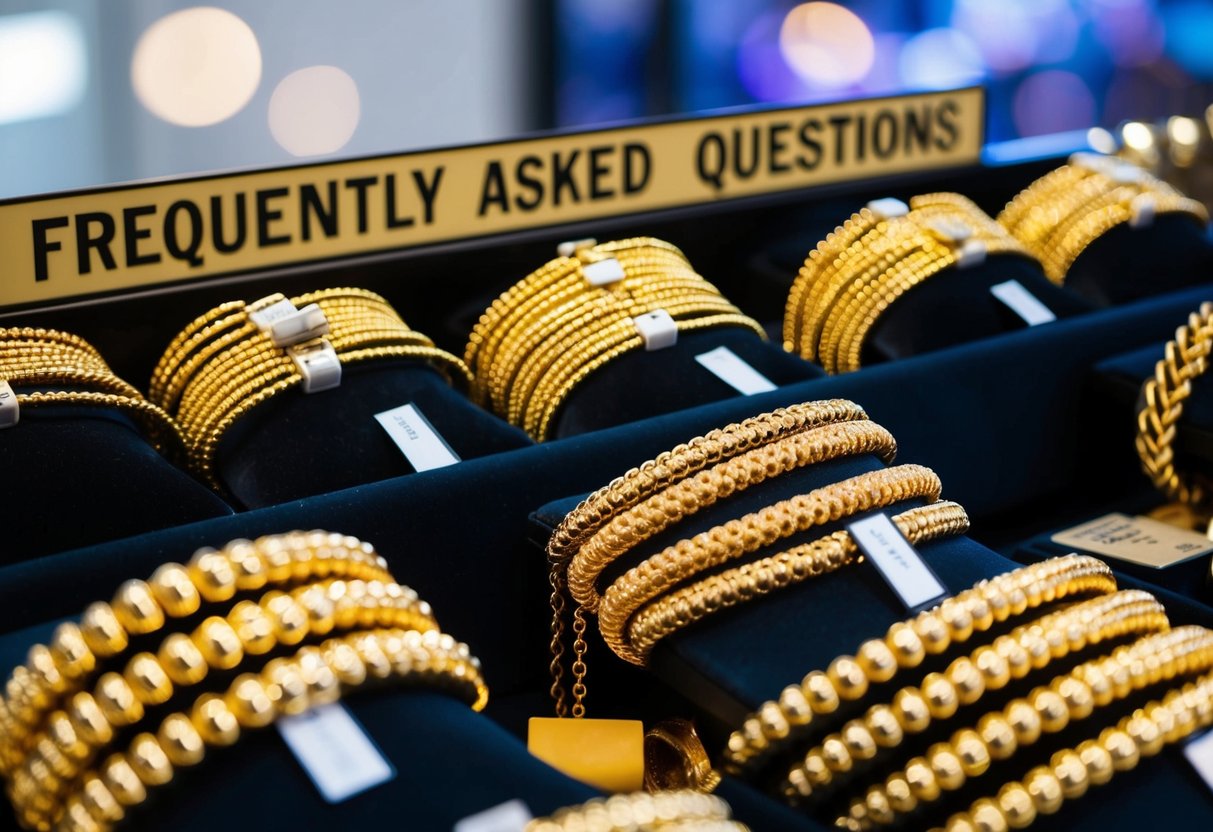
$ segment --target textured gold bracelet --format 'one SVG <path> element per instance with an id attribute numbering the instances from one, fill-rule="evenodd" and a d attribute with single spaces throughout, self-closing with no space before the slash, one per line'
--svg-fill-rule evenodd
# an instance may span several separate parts
<path id="1" fill-rule="evenodd" d="M 742 774 L 754 769 L 800 734 L 818 717 L 834 713 L 842 701 L 855 701 L 866 694 L 870 684 L 890 681 L 902 670 L 917 667 L 929 655 L 937 655 L 996 624 L 1067 597 L 1110 594 L 1117 589 L 1112 572 L 1102 561 L 1088 556 L 1073 554 L 1027 566 L 984 581 L 942 602 L 938 607 L 890 627 L 885 636 L 864 642 L 853 656 L 838 656 L 825 671 L 812 671 L 798 684 L 786 686 L 778 699 L 764 703 L 730 735 L 721 759 L 725 773 Z"/>
<path id="2" fill-rule="evenodd" d="M 998 832 L 1029 827 L 1039 816 L 1055 814 L 1066 801 L 1079 799 L 1094 785 L 1105 785 L 1118 773 L 1134 770 L 1144 758 L 1154 756 L 1165 746 L 1178 743 L 1213 723 L 1213 674 L 1205 674 L 1194 681 L 1169 691 L 1161 700 L 1152 701 L 1120 720 L 1116 726 L 1107 728 L 1072 748 L 1054 752 L 1047 765 L 1035 767 L 1023 778 L 1004 785 L 994 796 L 975 800 L 967 810 L 950 816 L 939 832 Z"/>
<path id="3" fill-rule="evenodd" d="M 651 832 L 745 832 L 746 826 L 730 820 L 731 813 L 727 804 L 719 797 L 687 790 L 653 792 L 640 792 L 595 799 L 579 806 L 565 808 L 548 817 L 532 820 L 525 826 L 525 832 Z"/>

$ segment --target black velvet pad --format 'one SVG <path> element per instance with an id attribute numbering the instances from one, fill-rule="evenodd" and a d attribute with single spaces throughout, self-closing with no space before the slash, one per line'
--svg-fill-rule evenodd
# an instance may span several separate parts
<path id="1" fill-rule="evenodd" d="M 5 472 L 0 489 L 0 504 L 5 505 L 5 543 L 0 548 L 0 564 L 12 563 L 56 552 L 231 513 L 231 509 L 202 485 L 157 453 L 127 416 L 113 409 L 85 407 L 26 407 L 17 426 L 0 431 L 0 466 Z"/>
<path id="2" fill-rule="evenodd" d="M 1213 274 L 1213 243 L 1202 226 L 1186 215 L 1159 215 L 1150 227 L 1135 229 L 1124 223 L 1115 227 L 1094 241 L 1077 257 L 1066 275 L 1065 287 L 1100 305 L 1120 304 L 1208 282 Z"/>
<path id="3" fill-rule="evenodd" d="M 637 350 L 621 356 L 595 371 L 576 387 L 556 417 L 554 437 L 561 438 L 636 421 L 641 419 L 739 395 L 737 391 L 697 362 L 695 356 L 725 346 L 778 387 L 823 376 L 819 368 L 783 351 L 776 343 L 761 340 L 753 331 L 731 327 L 681 334 L 675 346 L 651 352 Z"/>
<path id="4" fill-rule="evenodd" d="M 463 460 L 528 446 L 532 441 L 522 432 L 474 405 L 435 368 L 425 363 L 404 360 L 350 365 L 344 368 L 341 387 L 308 395 L 296 388 L 278 395 L 238 421 L 225 436 L 217 456 L 217 469 L 225 489 L 247 508 L 262 507 L 411 473 L 414 469 L 374 416 L 378 413 L 412 402 Z"/>

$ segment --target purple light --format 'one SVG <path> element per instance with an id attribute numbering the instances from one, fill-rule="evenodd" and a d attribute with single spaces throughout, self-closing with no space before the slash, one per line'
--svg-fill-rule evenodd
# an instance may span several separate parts
<path id="1" fill-rule="evenodd" d="M 1013 102 L 1013 119 L 1020 136 L 1040 135 L 1088 128 L 1095 122 L 1096 108 L 1094 97 L 1084 81 L 1075 73 L 1058 70 L 1046 70 L 1029 75 L 1017 88 Z"/>

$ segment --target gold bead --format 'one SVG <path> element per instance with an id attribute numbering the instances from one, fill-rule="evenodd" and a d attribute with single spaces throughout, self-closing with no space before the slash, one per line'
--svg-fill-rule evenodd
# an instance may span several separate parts
<path id="1" fill-rule="evenodd" d="M 59 751 L 69 758 L 82 763 L 90 754 L 89 746 L 81 740 L 67 714 L 61 710 L 48 717 L 47 728 L 48 735 Z"/>
<path id="2" fill-rule="evenodd" d="M 1081 797 L 1089 788 L 1090 780 L 1085 766 L 1077 753 L 1071 750 L 1067 749 L 1056 753 L 1050 758 L 1050 764 L 1061 785 L 1064 796 L 1068 799 L 1075 799 Z"/>
<path id="3" fill-rule="evenodd" d="M 268 663 L 261 673 L 276 689 L 272 698 L 276 701 L 279 712 L 289 715 L 300 714 L 309 707 L 308 687 L 299 671 L 292 662 L 284 659 L 276 659 Z"/>
<path id="4" fill-rule="evenodd" d="M 1140 759 L 1140 753 L 1136 743 L 1130 735 L 1123 730 L 1118 729 L 1106 729 L 1101 733 L 1098 741 L 1108 752 L 1112 760 L 1114 770 L 1122 772 L 1129 771 L 1136 767 Z"/>
<path id="5" fill-rule="evenodd" d="M 877 745 L 883 748 L 890 748 L 898 746 L 904 738 L 904 732 L 901 725 L 892 709 L 886 705 L 877 705 L 871 707 L 864 718 L 864 723 Z"/>
<path id="6" fill-rule="evenodd" d="M 146 800 L 146 790 L 143 783 L 122 754 L 113 754 L 102 765 L 99 770 L 102 781 L 117 801 L 123 806 L 133 806 L 142 803 Z"/>
<path id="7" fill-rule="evenodd" d="M 1023 829 L 1031 825 L 1036 818 L 1037 812 L 1033 799 L 1026 788 L 1017 782 L 1007 784 L 1000 789 L 997 798 L 998 805 L 1006 819 L 1008 826 L 1013 829 Z"/>
<path id="8" fill-rule="evenodd" d="M 914 631 L 918 635 L 927 654 L 938 654 L 947 649 L 951 642 L 949 631 L 947 625 L 937 617 L 929 613 L 922 613 L 915 618 L 911 625 Z"/>
<path id="9" fill-rule="evenodd" d="M 161 566 L 154 572 L 148 582 L 151 592 L 159 604 L 170 617 L 181 618 L 194 614 L 201 606 L 201 597 L 186 568 L 177 563 L 169 563 Z"/>
<path id="10" fill-rule="evenodd" d="M 941 793 L 939 782 L 931 766 L 924 757 L 914 757 L 907 764 L 905 770 L 905 777 L 915 798 L 923 802 L 932 802 L 938 799 Z"/>
<path id="11" fill-rule="evenodd" d="M 948 832 L 976 832 L 976 828 L 966 813 L 958 813 L 949 817 L 946 822 L 944 829 Z"/>
<path id="12" fill-rule="evenodd" d="M 960 704 L 968 705 L 977 701 L 985 691 L 985 682 L 983 676 L 969 659 L 963 657 L 953 662 L 944 673 L 955 690 Z"/>
<path id="13" fill-rule="evenodd" d="M 922 694 L 927 704 L 931 717 L 937 720 L 948 719 L 956 713 L 960 703 L 956 689 L 948 678 L 940 673 L 930 673 L 925 676 L 921 685 Z"/>
<path id="14" fill-rule="evenodd" d="M 81 803 L 91 817 L 96 821 L 111 824 L 121 821 L 125 815 L 125 810 L 101 778 L 94 774 L 89 774 L 83 781 L 80 793 Z"/>
<path id="15" fill-rule="evenodd" d="M 237 633 L 225 619 L 218 616 L 211 616 L 198 625 L 190 637 L 210 667 L 223 670 L 229 670 L 240 664 L 244 657 L 243 647 Z"/>
<path id="16" fill-rule="evenodd" d="M 239 676 L 232 682 L 225 697 L 225 702 L 240 724 L 242 728 L 257 728 L 270 724 L 276 716 L 276 711 L 273 696 L 276 692 L 272 685 L 267 686 L 258 674 L 246 673 Z"/>
<path id="17" fill-rule="evenodd" d="M 974 664 L 982 675 L 986 688 L 992 690 L 998 690 L 1006 686 L 1011 681 L 1011 671 L 1008 662 L 990 646 L 982 646 L 974 654 Z"/>
<path id="18" fill-rule="evenodd" d="M 253 543 L 247 540 L 239 540 L 230 542 L 224 547 L 224 551 L 228 557 L 234 571 L 237 589 L 241 591 L 254 591 L 262 589 L 268 583 L 268 570 L 266 565 Z"/>
<path id="19" fill-rule="evenodd" d="M 895 657 L 899 666 L 903 668 L 912 668 L 918 666 L 925 659 L 926 651 L 922 640 L 912 626 L 903 622 L 891 626 L 884 641 Z"/>
<path id="20" fill-rule="evenodd" d="M 235 631 L 246 653 L 250 655 L 261 655 L 272 649 L 276 645 L 275 632 L 275 621 L 257 604 L 250 601 L 240 601 L 228 612 L 227 620 Z"/>
<path id="21" fill-rule="evenodd" d="M 99 677 L 95 690 L 95 700 L 107 720 L 117 726 L 131 725 L 142 719 L 144 712 L 143 704 L 123 676 L 113 672 L 108 672 Z"/>
<path id="22" fill-rule="evenodd" d="M 918 800 L 904 775 L 896 773 L 889 776 L 885 783 L 884 788 L 889 800 L 890 807 L 898 813 L 905 814 L 914 811 L 918 804 Z"/>
<path id="23" fill-rule="evenodd" d="M 277 641 L 284 646 L 292 646 L 301 642 L 309 633 L 308 615 L 303 606 L 290 596 L 280 593 L 268 593 L 263 601 L 264 607 L 273 619 L 275 627 L 275 636 Z"/>
<path id="24" fill-rule="evenodd" d="M 27 657 L 28 675 L 42 691 L 56 694 L 65 692 L 71 685 L 59 670 L 49 648 L 42 644 L 37 644 L 30 648 Z M 5 687 L 10 707 L 14 707 L 20 695 L 18 689 L 20 685 L 18 673 L 22 669 L 19 667 L 13 670 L 13 676 Z"/>
<path id="25" fill-rule="evenodd" d="M 821 744 L 821 753 L 826 764 L 831 771 L 840 773 L 850 771 L 853 766 L 853 761 L 851 756 L 842 740 L 836 737 L 829 737 Z"/>
<path id="26" fill-rule="evenodd" d="M 1004 760 L 1010 758 L 1018 748 L 1015 730 L 1001 712 L 992 712 L 982 717 L 977 724 L 977 733 L 985 744 L 992 759 L 997 760 Z"/>
<path id="27" fill-rule="evenodd" d="M 92 695 L 86 692 L 80 692 L 72 697 L 66 710 L 76 734 L 85 742 L 93 746 L 100 746 L 110 742 L 113 737 L 113 730 Z"/>
<path id="28" fill-rule="evenodd" d="M 206 694 L 198 699 L 190 712 L 190 720 L 195 728 L 208 745 L 227 746 L 237 741 L 240 735 L 240 726 L 238 720 L 221 697 L 215 694 Z"/>
<path id="29" fill-rule="evenodd" d="M 873 639 L 862 644 L 856 655 L 856 661 L 870 682 L 875 683 L 884 683 L 894 676 L 898 668 L 898 661 L 893 652 L 883 640 Z"/>
<path id="30" fill-rule="evenodd" d="M 793 726 L 804 726 L 811 723 L 813 716 L 813 711 L 809 702 L 799 685 L 788 685 L 781 693 L 779 699 L 779 705 L 789 724 Z"/>
<path id="31" fill-rule="evenodd" d="M 129 641 L 127 634 L 110 605 L 104 602 L 95 602 L 86 609 L 80 624 L 81 633 L 88 647 L 98 656 L 106 657 L 116 655 L 127 648 Z"/>
<path id="32" fill-rule="evenodd" d="M 974 777 L 982 775 L 990 766 L 991 758 L 985 744 L 977 732 L 971 729 L 963 729 L 955 733 L 951 739 L 951 743 L 967 777 Z"/>
<path id="33" fill-rule="evenodd" d="M 162 785 L 172 780 L 173 770 L 171 762 L 155 736 L 149 733 L 140 733 L 132 740 L 127 756 L 129 763 L 141 782 L 148 786 Z"/>
<path id="34" fill-rule="evenodd" d="M 953 791 L 960 788 L 964 784 L 966 777 L 960 759 L 952 749 L 945 743 L 937 743 L 929 747 L 925 756 L 941 788 L 946 791 Z"/>
<path id="35" fill-rule="evenodd" d="M 1021 746 L 1034 744 L 1040 737 L 1042 730 L 1042 724 L 1041 717 L 1033 706 L 1027 701 L 1023 699 L 1013 699 L 1004 709 L 1004 713 L 1011 728 L 1015 735 L 1016 743 Z"/>
<path id="36" fill-rule="evenodd" d="M 999 805 L 994 801 L 988 798 L 983 798 L 975 801 L 969 813 L 975 828 L 979 832 L 1006 832 L 1009 828 L 1007 819 Z"/>
<path id="37" fill-rule="evenodd" d="M 1146 757 L 1152 756 L 1158 753 L 1164 745 L 1165 740 L 1163 733 L 1155 722 L 1143 714 L 1136 713 L 1129 720 L 1124 729 L 1127 734 L 1131 737 L 1136 745 L 1141 756 Z"/>
<path id="38" fill-rule="evenodd" d="M 148 584 L 139 580 L 132 580 L 124 583 L 119 589 L 111 605 L 112 610 L 125 631 L 132 634 L 146 634 L 162 628 L 165 620 L 163 611 L 155 599 Z"/>
<path id="39" fill-rule="evenodd" d="M 173 683 L 184 686 L 194 685 L 202 681 L 209 673 L 209 666 L 199 647 L 185 633 L 174 633 L 166 637 L 159 648 L 157 657 L 162 667 Z"/>
<path id="40" fill-rule="evenodd" d="M 822 786 L 828 784 L 832 779 L 833 774 L 823 755 L 818 752 L 811 752 L 805 756 L 802 768 L 809 783 L 815 786 Z"/>
<path id="41" fill-rule="evenodd" d="M 335 638 L 321 646 L 325 662 L 333 669 L 342 685 L 354 687 L 360 686 L 366 682 L 367 676 L 366 666 L 356 650 L 346 642 Z"/>
<path id="42" fill-rule="evenodd" d="M 1082 680 L 1072 677 L 1066 677 L 1056 686 L 1056 690 L 1064 702 L 1069 714 L 1069 718 L 1073 720 L 1080 720 L 1090 716 L 1096 704 L 1090 687 Z"/>
<path id="43" fill-rule="evenodd" d="M 861 698 L 868 690 L 868 680 L 860 664 L 853 658 L 849 656 L 840 656 L 830 663 L 826 674 L 837 692 L 840 699 L 851 701 Z"/>
<path id="44" fill-rule="evenodd" d="M 830 679 L 822 671 L 812 671 L 802 679 L 801 686 L 812 709 L 815 714 L 828 714 L 834 712 L 840 706 L 840 699 L 838 693 Z"/>
<path id="45" fill-rule="evenodd" d="M 49 646 L 50 652 L 60 673 L 67 679 L 80 679 L 93 671 L 96 665 L 96 658 L 85 641 L 78 625 L 71 622 L 64 622 L 56 627 Z"/>
<path id="46" fill-rule="evenodd" d="M 1079 744 L 1075 749 L 1087 770 L 1090 781 L 1095 785 L 1103 785 L 1111 779 L 1115 771 L 1112 756 L 1105 747 L 1095 740 L 1087 740 Z"/>
<path id="47" fill-rule="evenodd" d="M 866 815 L 875 823 L 885 825 L 894 822 L 895 816 L 887 796 L 881 788 L 873 787 L 866 793 L 865 800 Z"/>
<path id="48" fill-rule="evenodd" d="M 922 732 L 931 722 L 931 711 L 925 698 L 917 692 L 910 689 L 902 689 L 895 694 L 892 706 L 896 718 L 906 733 L 914 734 Z"/>
<path id="49" fill-rule="evenodd" d="M 205 743 L 201 735 L 187 716 L 178 713 L 167 716 L 158 728 L 157 739 L 165 754 L 174 766 L 183 767 L 192 766 L 201 762 L 205 756 Z"/>
<path id="50" fill-rule="evenodd" d="M 211 603 L 220 603 L 231 599 L 236 591 L 236 573 L 227 555 L 205 548 L 196 552 L 187 565 L 188 574 L 202 598 Z"/>
<path id="51" fill-rule="evenodd" d="M 773 702 L 766 702 L 760 708 L 757 715 L 763 736 L 769 740 L 782 740 L 790 734 L 790 726 L 779 706 Z"/>
<path id="52" fill-rule="evenodd" d="M 867 760 L 875 756 L 877 751 L 877 745 L 871 734 L 861 720 L 851 720 L 842 727 L 841 738 L 851 757 L 856 760 Z"/>
<path id="53" fill-rule="evenodd" d="M 302 591 L 296 593 L 296 598 L 307 613 L 309 632 L 314 635 L 325 635 L 332 631 L 336 623 L 335 618 L 334 604 L 329 598 L 323 586 L 319 585 L 314 585 Z M 373 621 L 362 621 L 363 626 L 375 626 Z"/>
<path id="54" fill-rule="evenodd" d="M 64 815 L 60 822 L 61 826 L 70 829 L 74 832 L 102 832 L 103 828 L 90 814 L 79 796 L 73 795 L 66 803 L 63 810 Z"/>
<path id="55" fill-rule="evenodd" d="M 143 652 L 135 655 L 128 663 L 123 676 L 137 698 L 145 705 L 158 705 L 168 701 L 173 691 L 173 685 L 165 670 L 156 657 L 149 653 Z"/>
<path id="56" fill-rule="evenodd" d="M 1041 689 L 1032 693 L 1030 699 L 1032 706 L 1040 716 L 1041 730 L 1047 733 L 1055 733 L 1060 731 L 1068 725 L 1070 720 L 1070 714 L 1065 702 L 1059 694 L 1049 689 Z"/>
<path id="57" fill-rule="evenodd" d="M 1029 771 L 1025 779 L 1026 786 L 1038 813 L 1046 815 L 1054 813 L 1060 809 L 1064 802 L 1064 796 L 1061 783 L 1049 766 L 1039 766 Z"/>

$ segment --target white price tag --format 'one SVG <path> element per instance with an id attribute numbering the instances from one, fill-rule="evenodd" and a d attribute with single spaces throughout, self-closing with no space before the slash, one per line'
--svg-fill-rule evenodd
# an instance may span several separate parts
<path id="1" fill-rule="evenodd" d="M 1055 314 L 1016 280 L 1010 280 L 990 287 L 991 294 L 1014 312 L 1030 326 L 1034 326 L 1056 320 Z"/>
<path id="2" fill-rule="evenodd" d="M 324 799 L 330 803 L 339 803 L 372 787 L 393 779 L 397 773 L 342 704 L 335 703 L 321 706 L 299 715 L 283 717 L 275 723 L 279 732 Z"/>
<path id="3" fill-rule="evenodd" d="M 410 403 L 375 415 L 375 419 L 379 422 L 415 470 L 419 472 L 452 465 L 459 462 L 460 458 L 435 429 L 417 407 Z"/>
<path id="4" fill-rule="evenodd" d="M 1213 731 L 1209 731 L 1192 739 L 1184 745 L 1183 750 L 1185 756 L 1209 788 L 1213 791 Z"/>
<path id="5" fill-rule="evenodd" d="M 514 799 L 461 819 L 453 826 L 453 832 L 522 832 L 533 817 L 525 803 L 518 799 Z"/>
<path id="6" fill-rule="evenodd" d="M 946 597 L 947 590 L 920 555 L 886 514 L 880 513 L 850 524 L 846 527 L 863 553 L 877 568 L 881 575 L 901 599 L 908 610 L 914 611 Z"/>
<path id="7" fill-rule="evenodd" d="M 666 309 L 657 309 L 652 312 L 633 318 L 634 326 L 643 339 L 646 351 L 655 351 L 673 346 L 677 343 L 678 331 L 676 323 Z"/>
<path id="8" fill-rule="evenodd" d="M 582 266 L 582 272 L 587 282 L 594 286 L 604 286 L 620 281 L 626 276 L 621 264 L 616 258 L 607 258 Z"/>
<path id="9" fill-rule="evenodd" d="M 777 389 L 773 383 L 727 347 L 723 346 L 696 356 L 696 361 L 723 381 L 743 395 L 752 395 L 771 391 Z"/>
<path id="10" fill-rule="evenodd" d="M 909 206 L 901 200 L 889 197 L 869 201 L 866 207 L 880 220 L 902 217 L 908 214 L 910 210 Z"/>
<path id="11" fill-rule="evenodd" d="M 1111 513 L 1080 525 L 1052 534 L 1052 541 L 1062 546 L 1073 548 L 1147 567 L 1161 569 L 1213 552 L 1213 544 L 1206 535 L 1143 516 L 1131 516 L 1120 513 Z"/>
<path id="12" fill-rule="evenodd" d="M 249 319 L 261 330 L 268 335 L 276 346 L 285 347 L 325 335 L 329 332 L 329 325 L 322 309 L 316 304 L 310 304 L 298 310 L 290 300 L 284 299 L 249 313 Z"/>
<path id="13" fill-rule="evenodd" d="M 298 345 L 288 348 L 288 353 L 294 362 L 302 377 L 302 388 L 304 393 L 309 394 L 336 388 L 340 385 L 342 374 L 342 367 L 339 356 L 326 338 L 316 343 Z"/>
<path id="14" fill-rule="evenodd" d="M 14 426 L 18 424 L 20 415 L 20 409 L 16 394 L 9 383 L 4 380 L 0 380 L 0 429 Z"/>

